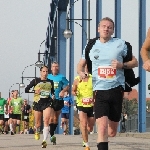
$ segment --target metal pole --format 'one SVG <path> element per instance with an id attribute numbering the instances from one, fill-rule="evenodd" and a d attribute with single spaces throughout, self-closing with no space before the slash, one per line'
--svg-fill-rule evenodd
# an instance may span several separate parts
<path id="1" fill-rule="evenodd" d="M 88 42 L 90 39 L 90 0 L 88 0 Z"/>
<path id="2" fill-rule="evenodd" d="M 35 79 L 36 77 L 36 66 L 35 68 Z"/>
<path id="3" fill-rule="evenodd" d="M 139 85 L 138 95 L 139 94 L 138 98 L 139 96 L 138 109 L 139 107 L 138 112 L 138 123 L 139 121 L 138 127 L 138 131 L 141 132 L 145 132 L 146 130 L 146 73 L 144 69 L 142 67 L 143 63 L 141 58 L 140 55 L 140 51 L 139 54 L 139 75 L 141 79 L 141 83 L 140 81 Z M 141 48 L 146 36 L 146 0 L 139 0 L 139 52 Z"/>
<path id="4" fill-rule="evenodd" d="M 19 97 L 20 95 L 20 83 L 19 85 Z"/>

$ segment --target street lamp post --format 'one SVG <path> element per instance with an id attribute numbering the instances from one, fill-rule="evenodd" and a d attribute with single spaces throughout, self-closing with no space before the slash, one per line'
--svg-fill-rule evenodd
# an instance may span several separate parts
<path id="1" fill-rule="evenodd" d="M 67 12 L 66 19 L 66 29 L 63 34 L 66 39 L 71 38 L 73 34 L 73 33 L 69 27 L 69 21 L 80 20 L 82 20 L 82 24 L 83 23 L 84 23 L 83 21 L 88 21 L 88 36 L 87 38 L 87 34 L 83 27 L 78 23 L 76 21 L 75 23 L 79 25 L 85 33 L 86 35 L 86 40 L 89 41 L 90 39 L 90 21 L 93 19 L 90 19 L 90 0 L 88 0 L 88 19 L 85 19 L 83 15 L 83 19 L 74 19 L 73 14 L 74 13 L 71 9 L 72 14 L 71 12 L 71 16 L 70 20 Z M 73 69 L 72 65 L 74 61 L 75 60 L 70 59 L 73 57 L 72 54 L 74 50 L 71 49 L 74 49 L 73 42 L 73 40 L 71 40 L 70 43 L 70 56 L 69 60 L 70 58 L 69 69 L 69 81 L 70 85 L 71 85 L 73 81 L 74 75 L 72 75 L 72 69 L 73 71 L 72 67 Z M 73 133 L 73 108 L 70 108 L 71 119 L 70 117 L 69 122 L 69 128 L 72 135 Z M 69 10 L 69 12 L 73 4 L 78 1 L 76 1 L 70 6 Z M 71 95 L 71 91 L 70 89 L 70 93 Z M 74 26 L 72 25 L 71 25 L 72 27 Z"/>
<path id="2" fill-rule="evenodd" d="M 23 81 L 24 78 L 36 78 L 36 65 L 35 68 L 35 77 L 24 77 L 23 74 L 26 68 L 30 67 L 31 66 L 35 65 L 36 64 L 32 64 L 27 66 L 26 66 L 22 72 L 22 78 L 21 76 L 22 80 L 22 83 L 20 83 L 20 87 L 23 88 L 25 87 L 25 85 Z"/>
<path id="3" fill-rule="evenodd" d="M 88 0 L 88 19 L 76 19 L 70 18 L 69 19 L 68 14 L 67 12 L 66 21 L 66 29 L 63 33 L 63 34 L 66 39 L 71 38 L 71 36 L 73 35 L 73 31 L 72 33 L 71 29 L 69 29 L 69 21 L 80 20 L 84 21 L 88 21 L 88 38 L 87 39 L 89 42 L 90 38 L 90 21 L 93 19 L 90 19 L 90 0 Z M 71 6 L 76 2 L 78 1 L 75 1 Z M 70 8 L 69 11 L 71 8 L 70 6 Z M 77 21 L 76 23 L 78 24 Z M 80 26 L 82 27 L 81 24 Z"/>

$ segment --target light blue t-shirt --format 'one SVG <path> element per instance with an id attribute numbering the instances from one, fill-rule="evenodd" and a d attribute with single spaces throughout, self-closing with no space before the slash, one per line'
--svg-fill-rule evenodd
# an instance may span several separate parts
<path id="1" fill-rule="evenodd" d="M 127 54 L 127 47 L 125 43 L 126 42 L 122 40 L 117 38 L 111 38 L 108 42 L 104 43 L 101 43 L 100 40 L 97 40 L 90 51 L 89 55 L 90 59 L 92 62 L 92 74 L 93 90 L 106 90 L 117 87 L 117 86 L 122 85 L 124 88 L 125 82 L 124 71 L 123 69 L 119 69 L 115 70 L 112 68 L 111 69 L 111 64 L 112 60 L 118 60 L 119 62 L 123 62 L 123 56 L 124 58 Z M 82 59 L 85 59 L 85 49 L 83 50 Z"/>
<path id="2" fill-rule="evenodd" d="M 62 90 L 64 88 L 67 86 L 68 86 L 69 82 L 64 75 L 60 74 L 54 75 L 50 74 L 49 73 L 47 78 L 51 80 L 53 80 L 54 84 L 55 96 L 56 99 L 63 99 L 59 97 L 59 94 Z"/>

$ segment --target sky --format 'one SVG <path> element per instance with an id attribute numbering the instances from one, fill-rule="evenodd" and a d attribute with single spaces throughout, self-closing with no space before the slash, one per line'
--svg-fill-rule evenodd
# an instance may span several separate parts
<path id="1" fill-rule="evenodd" d="M 41 47 L 40 46 L 41 42 L 46 39 L 46 31 L 48 24 L 48 16 L 50 9 L 50 4 L 51 0 L 0 0 L 0 57 L 0 68 L 1 72 L 0 81 L 0 90 L 2 97 L 7 98 L 9 94 L 9 89 L 18 89 L 18 85 L 15 83 L 21 83 L 21 79 L 22 73 L 25 67 L 35 63 L 38 58 L 37 52 L 38 54 L 39 48 L 43 53 L 45 49 L 44 42 Z M 130 42 L 133 47 L 133 52 L 137 59 L 138 57 L 140 48 L 138 46 L 138 20 L 139 8 L 138 4 L 139 0 L 130 1 L 122 0 L 121 17 L 121 38 Z M 74 63 L 75 67 L 74 73 L 76 76 L 76 65 L 81 57 L 82 49 L 81 37 L 82 29 L 78 24 L 74 24 L 75 31 L 74 32 L 74 42 L 76 53 L 74 57 L 76 58 Z M 102 0 L 102 18 L 107 16 L 113 19 L 115 18 L 114 9 L 114 0 Z M 93 39 L 96 35 L 96 0 L 91 0 L 91 16 L 92 20 L 90 24 L 91 25 L 90 36 Z M 74 5 L 75 10 L 74 14 L 74 18 L 82 18 L 82 0 L 78 0 Z M 147 0 L 146 3 L 147 8 L 146 11 L 146 33 L 150 23 L 150 15 L 149 11 L 150 5 L 150 0 Z M 23 75 L 25 77 L 34 77 L 34 66 L 26 68 Z M 29 94 L 22 93 L 25 89 L 21 89 L 22 97 L 27 98 Z M 150 74 L 146 72 L 147 86 L 149 82 Z M 29 80 L 25 79 L 24 80 L 25 85 L 29 84 Z M 138 75 L 138 67 L 135 70 L 137 77 Z M 39 76 L 39 68 L 37 68 L 37 76 Z M 147 98 L 149 95 L 149 91 L 146 91 Z M 32 94 L 30 94 L 30 99 L 32 99 Z M 79 20 L 78 23 L 83 24 Z M 135 88 L 138 89 L 137 85 Z M 42 54 L 41 59 L 42 61 Z"/>
<path id="2" fill-rule="evenodd" d="M 25 67 L 35 63 L 38 58 L 37 52 L 38 54 L 39 48 L 43 53 L 45 49 L 44 42 L 41 48 L 40 47 L 41 42 L 46 39 L 46 31 L 48 24 L 48 16 L 50 9 L 50 0 L 0 0 L 0 68 L 1 72 L 0 81 L 0 90 L 2 98 L 8 98 L 9 90 L 18 89 L 19 86 L 15 83 L 21 83 L 21 79 L 22 73 Z M 34 77 L 35 71 L 34 66 L 30 66 L 25 69 L 23 76 L 26 77 Z M 22 97 L 27 98 L 29 94 L 22 93 L 25 89 L 21 89 Z M 26 85 L 30 82 L 26 79 L 23 80 Z M 39 68 L 37 68 L 37 76 L 39 76 Z M 42 61 L 42 54 L 41 59 Z"/>

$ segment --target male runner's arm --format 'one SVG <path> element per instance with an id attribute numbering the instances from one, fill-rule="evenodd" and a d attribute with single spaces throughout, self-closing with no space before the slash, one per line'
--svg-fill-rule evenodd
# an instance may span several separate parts
<path id="1" fill-rule="evenodd" d="M 11 99 L 9 102 L 9 108 L 11 115 L 13 111 L 13 106 L 12 101 Z"/>
<path id="2" fill-rule="evenodd" d="M 143 67 L 145 70 L 150 72 L 150 60 L 149 56 L 150 46 L 150 29 L 149 27 L 146 38 L 142 46 L 140 53 L 144 64 L 143 63 Z"/>
<path id="3" fill-rule="evenodd" d="M 135 67 L 138 67 L 138 62 L 136 58 L 134 57 L 136 56 L 132 56 L 132 60 L 124 63 L 123 65 L 127 67 L 124 69 L 131 69 Z"/>
<path id="4" fill-rule="evenodd" d="M 8 104 L 6 99 L 5 101 L 5 106 L 4 104 L 5 110 L 5 114 L 8 114 Z"/>
<path id="5" fill-rule="evenodd" d="M 131 69 L 138 66 L 138 62 L 136 58 L 132 55 L 132 60 L 124 63 L 120 62 L 117 60 L 112 60 L 111 65 L 113 68 L 118 69 Z M 124 44 L 123 50 L 122 53 L 123 51 L 122 56 L 124 56 L 124 58 L 127 54 L 128 49 L 126 44 Z"/>
<path id="6" fill-rule="evenodd" d="M 62 77 L 63 88 L 59 94 L 59 96 L 63 98 L 64 97 L 64 93 L 69 90 L 69 84 L 68 86 L 69 82 L 66 78 L 67 77 Z"/>

